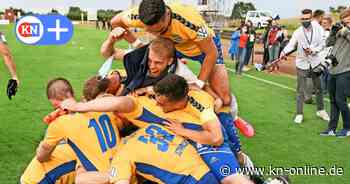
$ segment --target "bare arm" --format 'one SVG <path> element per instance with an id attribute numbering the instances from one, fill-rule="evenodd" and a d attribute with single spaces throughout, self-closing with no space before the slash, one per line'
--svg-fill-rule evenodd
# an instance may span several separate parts
<path id="1" fill-rule="evenodd" d="M 206 38 L 206 39 L 196 42 L 197 45 L 204 54 L 206 55 L 202 65 L 201 68 L 198 78 L 199 79 L 203 81 L 204 81 L 208 80 L 215 66 L 218 55 L 218 52 L 214 42 L 212 38 L 210 37 Z"/>
<path id="2" fill-rule="evenodd" d="M 17 73 L 16 70 L 16 66 L 11 53 L 9 49 L 6 44 L 2 43 L 0 43 L 0 54 L 3 56 L 4 62 L 8 69 L 10 73 L 12 78 L 18 81 Z"/>
<path id="3" fill-rule="evenodd" d="M 110 20 L 112 21 L 110 21 L 112 28 L 121 27 L 125 28 L 123 29 L 128 29 L 129 27 L 126 23 L 126 21 L 124 17 L 119 14 L 115 16 Z"/>
<path id="4" fill-rule="evenodd" d="M 125 96 L 121 97 L 108 97 L 98 98 L 94 100 L 87 102 L 83 103 L 81 102 L 77 103 L 74 99 L 70 99 L 66 100 L 61 103 L 61 108 L 66 109 L 70 111 L 77 112 L 86 112 L 90 111 L 95 112 L 114 112 L 114 111 L 122 113 L 128 113 L 133 111 L 136 106 L 136 105 L 132 99 L 132 98 Z"/>
<path id="5" fill-rule="evenodd" d="M 111 19 L 111 24 L 112 28 L 121 27 L 125 29 L 127 31 L 123 34 L 123 38 L 130 43 L 134 43 L 137 39 L 137 37 L 130 31 L 129 30 L 130 27 L 128 26 L 126 18 L 124 17 L 120 14 L 119 14 L 115 16 Z M 144 44 L 140 44 L 134 47 L 136 47 L 136 48 L 144 46 L 142 45 Z"/>
<path id="6" fill-rule="evenodd" d="M 117 59 L 123 59 L 123 58 L 125 54 L 125 50 L 116 48 L 114 48 L 115 43 L 122 38 L 124 33 L 126 33 L 126 31 L 124 28 L 118 27 L 116 28 L 114 28 L 109 34 L 107 38 L 103 43 L 101 46 L 100 51 L 101 55 L 105 58 L 108 58 L 113 55 Z"/>
<path id="7" fill-rule="evenodd" d="M 40 143 L 37 149 L 36 153 L 36 157 L 39 162 L 44 162 L 48 161 L 51 155 L 51 154 L 55 148 L 55 146 L 52 146 L 43 142 L 40 142 Z"/>
<path id="8" fill-rule="evenodd" d="M 219 122 L 215 120 L 210 121 L 202 125 L 203 130 L 199 131 L 188 129 L 183 127 L 181 123 L 176 121 L 177 120 L 168 120 L 168 122 L 164 122 L 168 128 L 176 134 L 184 137 L 200 144 L 206 144 L 216 146 L 220 146 L 223 142 L 223 137 L 221 129 L 221 126 Z"/>

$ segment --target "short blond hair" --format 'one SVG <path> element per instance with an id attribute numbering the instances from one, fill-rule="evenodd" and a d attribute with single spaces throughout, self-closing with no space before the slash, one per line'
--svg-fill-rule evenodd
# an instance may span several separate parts
<path id="1" fill-rule="evenodd" d="M 167 38 L 157 37 L 151 43 L 149 47 L 154 51 L 156 51 L 164 57 L 169 58 L 174 58 L 175 54 L 175 49 L 173 41 Z"/>

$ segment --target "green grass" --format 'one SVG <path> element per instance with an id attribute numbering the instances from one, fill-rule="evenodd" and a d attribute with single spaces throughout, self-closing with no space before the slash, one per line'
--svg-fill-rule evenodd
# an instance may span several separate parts
<path id="1" fill-rule="evenodd" d="M 42 117 L 52 110 L 46 98 L 45 89 L 46 82 L 51 78 L 59 76 L 68 78 L 72 83 L 78 96 L 80 96 L 83 82 L 90 76 L 96 73 L 103 60 L 99 54 L 99 48 L 108 33 L 101 31 L 97 31 L 91 28 L 83 27 L 75 27 L 75 32 L 73 38 L 67 45 L 59 46 L 25 46 L 16 40 L 11 26 L 0 26 L 0 31 L 5 32 L 18 67 L 18 72 L 21 83 L 17 96 L 11 101 L 7 99 L 5 92 L 8 76 L 7 72 L 0 72 L 0 115 L 1 119 L 0 138 L 0 180 L 2 184 L 11 184 L 16 183 L 18 178 L 34 155 L 36 146 L 44 134 L 45 126 L 41 121 Z M 326 123 L 315 117 L 315 106 L 305 105 L 305 122 L 299 126 L 292 123 L 295 110 L 295 93 L 291 91 L 272 86 L 243 76 L 240 80 L 230 73 L 231 87 L 238 99 L 240 110 L 240 115 L 253 124 L 256 130 L 256 137 L 248 139 L 242 136 L 243 149 L 248 153 L 258 166 L 274 166 L 293 167 L 309 165 L 329 168 L 334 165 L 344 168 L 344 176 L 291 176 L 293 183 L 300 184 L 345 184 L 350 182 L 349 138 L 343 139 L 319 137 L 318 133 L 326 127 Z M 295 88 L 295 79 L 289 77 L 272 75 L 250 71 L 249 74 L 286 85 Z M 199 65 L 190 65 L 194 70 L 198 71 Z M 1 63 L 0 71 L 7 71 Z"/>

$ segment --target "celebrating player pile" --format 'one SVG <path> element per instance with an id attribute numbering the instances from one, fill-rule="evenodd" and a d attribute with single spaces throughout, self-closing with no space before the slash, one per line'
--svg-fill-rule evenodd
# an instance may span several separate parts
<path id="1" fill-rule="evenodd" d="M 214 34 L 212 30 L 207 27 L 199 13 L 192 8 L 177 3 L 165 5 L 163 0 L 143 0 L 138 8 L 129 10 L 118 15 L 112 19 L 111 25 L 115 28 L 101 46 L 101 54 L 107 58 L 113 57 L 124 60 L 125 76 L 118 71 L 113 71 L 106 76 L 106 71 L 111 65 L 108 61 L 101 69 L 98 76 L 94 76 L 87 80 L 83 89 L 84 100 L 78 103 L 74 98 L 74 93 L 70 84 L 66 79 L 58 78 L 51 80 L 47 86 L 47 96 L 56 111 L 44 119 L 49 124 L 46 135 L 38 147 L 36 155 L 20 179 L 22 184 L 42 183 L 113 184 L 145 183 L 198 184 L 253 184 L 247 177 L 238 172 L 240 167 L 254 167 L 249 157 L 242 151 L 235 127 L 232 107 L 234 102 L 231 97 L 219 39 Z M 157 37 L 150 44 L 145 45 L 128 30 L 129 27 L 141 27 Z M 198 78 L 178 59 L 184 57 L 198 60 L 203 64 Z M 132 51 L 114 48 L 114 44 L 121 39 L 125 39 L 138 48 Z"/>

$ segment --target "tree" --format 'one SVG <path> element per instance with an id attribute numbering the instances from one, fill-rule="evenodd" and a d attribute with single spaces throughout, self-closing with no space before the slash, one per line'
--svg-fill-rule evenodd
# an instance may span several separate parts
<path id="1" fill-rule="evenodd" d="M 348 7 L 344 6 L 338 6 L 337 8 L 333 7 L 329 7 L 329 11 L 334 14 L 339 13 L 340 13 Z"/>
<path id="2" fill-rule="evenodd" d="M 256 10 L 255 5 L 250 2 L 244 3 L 246 2 L 238 1 L 239 2 L 235 3 L 232 11 L 231 18 L 234 19 L 243 19 L 247 12 L 249 11 Z"/>
<path id="3" fill-rule="evenodd" d="M 81 13 L 83 13 L 84 19 L 85 21 L 87 18 L 87 11 L 83 11 L 78 7 L 69 7 L 69 10 L 67 16 L 70 20 L 81 20 Z"/>
<path id="4" fill-rule="evenodd" d="M 117 11 L 111 9 L 105 10 L 99 9 L 97 12 L 97 19 L 100 21 L 105 20 L 109 21 L 117 14 L 121 12 L 121 10 L 117 10 Z"/>

